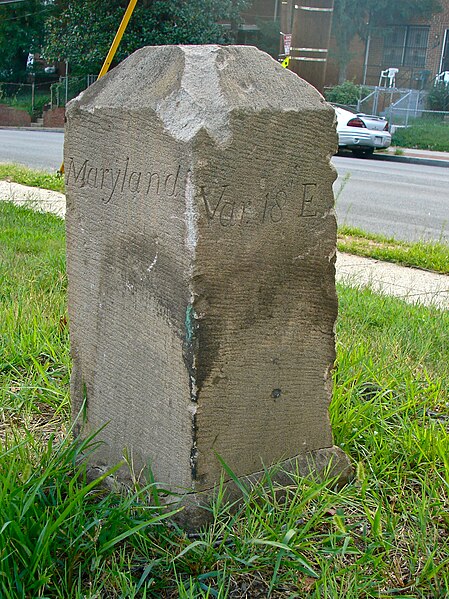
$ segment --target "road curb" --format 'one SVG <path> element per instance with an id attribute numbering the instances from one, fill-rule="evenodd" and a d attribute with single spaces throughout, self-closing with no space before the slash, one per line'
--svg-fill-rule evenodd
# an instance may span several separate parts
<path id="1" fill-rule="evenodd" d="M 10 126 L 2 125 L 1 127 L 0 125 L 0 130 L 4 129 L 5 130 L 29 131 L 38 132 L 53 132 L 64 133 L 64 128 L 48 127 L 24 127 Z"/>
<path id="2" fill-rule="evenodd" d="M 434 166 L 446 168 L 449 168 L 449 160 L 444 160 L 428 158 L 422 158 L 406 156 L 398 155 L 392 155 L 376 154 L 371 157 L 373 160 L 384 161 L 397 162 L 404 163 L 421 165 L 430 166 Z"/>

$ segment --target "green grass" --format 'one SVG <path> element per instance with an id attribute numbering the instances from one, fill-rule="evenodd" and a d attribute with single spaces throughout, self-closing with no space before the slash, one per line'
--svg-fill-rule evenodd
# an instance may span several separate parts
<path id="1" fill-rule="evenodd" d="M 17 164 L 0 164 L 0 180 L 6 180 L 33 187 L 39 187 L 64 193 L 65 189 L 64 180 L 61 176 L 43 171 L 33 169 Z"/>
<path id="2" fill-rule="evenodd" d="M 357 228 L 343 226 L 339 228 L 337 246 L 340 251 L 404 265 L 433 271 L 449 275 L 449 245 L 441 242 L 421 241 L 412 243 L 401 241 L 383 236 L 369 233 Z"/>
<path id="3" fill-rule="evenodd" d="M 232 512 L 221 497 L 212 507 L 213 523 L 195 536 L 187 536 L 155 502 L 157 494 L 151 484 L 117 496 L 87 481 L 80 454 L 94 448 L 95 438 L 81 446 L 72 442 L 68 422 L 68 381 L 70 368 L 65 310 L 64 225 L 55 217 L 0 203 L 0 259 L 2 281 L 0 287 L 1 358 L 0 555 L 0 597 L 7 599 L 43 597 L 64 599 L 245 597 L 254 598 L 444 598 L 449 596 L 449 312 L 411 305 L 370 292 L 339 287 L 340 312 L 337 330 L 337 360 L 331 417 L 336 440 L 349 454 L 357 472 L 354 482 L 339 490 L 332 482 L 296 479 L 281 494 L 268 473 L 266 483 L 247 490 L 243 506 Z"/>
<path id="4" fill-rule="evenodd" d="M 449 152 L 449 123 L 429 121 L 425 119 L 422 119 L 405 128 L 400 128 L 396 130 L 392 137 L 392 145 L 409 148 L 413 148 Z"/>
<path id="5" fill-rule="evenodd" d="M 67 333 L 65 323 L 66 301 L 65 252 L 65 224 L 55 216 L 39 214 L 1 202 L 0 208 L 0 292 L 2 312 L 1 317 L 0 359 L 1 401 L 3 419 L 13 419 L 19 412 L 22 417 L 42 419 L 41 412 L 47 417 L 48 413 L 66 411 L 68 402 L 67 389 L 69 359 L 67 347 Z"/>

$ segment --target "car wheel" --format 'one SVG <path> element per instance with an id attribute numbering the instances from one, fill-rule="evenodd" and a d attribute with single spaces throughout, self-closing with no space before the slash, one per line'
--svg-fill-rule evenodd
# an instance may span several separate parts
<path id="1" fill-rule="evenodd" d="M 353 149 L 352 152 L 354 156 L 360 158 L 364 158 L 372 156 L 374 152 L 374 148 L 367 148 L 363 149 L 359 148 L 357 149 Z"/>

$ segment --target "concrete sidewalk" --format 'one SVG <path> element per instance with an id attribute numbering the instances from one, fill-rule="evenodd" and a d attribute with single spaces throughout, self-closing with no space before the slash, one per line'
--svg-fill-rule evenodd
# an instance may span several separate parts
<path id="1" fill-rule="evenodd" d="M 376 293 L 395 296 L 411 303 L 419 303 L 428 306 L 432 305 L 442 309 L 449 309 L 449 276 L 414 268 L 405 267 L 395 264 L 349 254 L 338 253 L 336 270 L 337 274 L 337 281 L 353 287 L 369 287 Z"/>
<path id="2" fill-rule="evenodd" d="M 337 273 L 337 281 L 353 287 L 371 287 L 376 293 L 390 295 L 398 297 L 410 303 L 419 303 L 428 306 L 432 305 L 442 309 L 449 309 L 449 276 L 413 268 L 404 267 L 395 264 L 347 254 L 338 253 L 336 269 Z M 4 181 L 0 181 L 0 199 L 5 200 L 34 209 L 53 213 L 64 218 L 66 205 L 64 194 Z"/>
<path id="3" fill-rule="evenodd" d="M 7 181 L 0 181 L 0 200 L 10 201 L 17 205 L 21 205 L 35 210 L 53 213 L 63 218 L 65 214 L 66 204 L 65 195 L 57 192 L 34 187 L 30 187 Z"/>

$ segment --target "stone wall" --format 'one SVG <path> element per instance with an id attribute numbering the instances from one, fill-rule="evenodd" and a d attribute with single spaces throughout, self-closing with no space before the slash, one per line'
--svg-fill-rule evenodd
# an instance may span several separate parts
<path id="1" fill-rule="evenodd" d="M 7 126 L 26 127 L 31 125 L 31 117 L 26 111 L 14 108 L 8 105 L 0 104 L 0 126 Z"/>
<path id="2" fill-rule="evenodd" d="M 55 108 L 44 111 L 43 116 L 43 123 L 44 127 L 55 128 L 64 128 L 65 116 L 65 107 L 57 107 Z"/>

